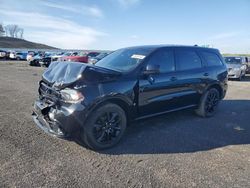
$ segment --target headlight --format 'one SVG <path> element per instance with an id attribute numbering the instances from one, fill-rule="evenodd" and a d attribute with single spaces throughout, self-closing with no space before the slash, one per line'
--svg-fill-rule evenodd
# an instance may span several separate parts
<path id="1" fill-rule="evenodd" d="M 69 103 L 76 103 L 81 101 L 84 100 L 84 96 L 79 92 L 76 90 L 65 88 L 67 89 L 62 90 L 61 93 L 61 97 L 64 102 Z"/>

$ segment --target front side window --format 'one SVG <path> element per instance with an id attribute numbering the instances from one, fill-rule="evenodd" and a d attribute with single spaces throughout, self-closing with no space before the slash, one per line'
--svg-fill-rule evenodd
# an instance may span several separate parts
<path id="1" fill-rule="evenodd" d="M 151 56 L 151 57 L 148 62 L 149 65 L 159 65 L 160 67 L 160 72 L 163 73 L 175 71 L 175 65 L 174 56 L 174 52 L 172 50 L 168 50 L 162 49 L 157 51 Z"/>
<path id="2" fill-rule="evenodd" d="M 202 63 L 200 58 L 196 52 L 192 50 L 177 50 L 176 52 L 177 70 L 181 71 L 186 70 L 197 69 L 202 67 Z"/>
<path id="3" fill-rule="evenodd" d="M 216 54 L 209 52 L 201 52 L 201 53 L 205 59 L 207 63 L 208 66 L 218 66 L 222 65 L 222 61 L 220 59 Z"/>

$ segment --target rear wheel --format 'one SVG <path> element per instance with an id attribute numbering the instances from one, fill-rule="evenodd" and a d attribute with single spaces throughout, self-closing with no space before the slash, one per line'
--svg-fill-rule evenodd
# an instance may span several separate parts
<path id="1" fill-rule="evenodd" d="M 220 96 L 219 92 L 216 88 L 212 88 L 207 91 L 206 92 L 202 97 L 200 102 L 199 107 L 196 111 L 196 112 L 199 116 L 206 117 L 210 117 L 214 115 L 218 106 L 220 100 Z"/>
<path id="2" fill-rule="evenodd" d="M 108 148 L 113 146 L 119 142 L 123 135 L 125 131 L 127 122 L 126 115 L 123 109 L 117 105 L 109 103 L 102 106 L 93 111 L 90 115 L 85 124 L 83 129 L 81 131 L 81 137 L 85 144 L 89 147 L 94 150 L 99 150 Z"/>

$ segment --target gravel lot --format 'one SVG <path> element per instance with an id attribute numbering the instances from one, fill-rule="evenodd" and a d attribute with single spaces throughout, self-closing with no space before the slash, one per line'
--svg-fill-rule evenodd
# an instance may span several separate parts
<path id="1" fill-rule="evenodd" d="M 250 74 L 243 82 L 229 81 L 229 88 L 226 98 L 222 101 L 216 116 L 208 119 L 199 118 L 190 110 L 173 113 L 133 123 L 128 129 L 125 136 L 117 146 L 101 153 L 90 151 L 76 142 L 59 139 L 49 136 L 36 127 L 31 118 L 32 104 L 37 96 L 37 84 L 44 69 L 39 67 L 29 67 L 26 62 L 6 62 L 0 62 L 0 183 L 0 187 L 123 187 L 244 187 L 250 187 Z"/>

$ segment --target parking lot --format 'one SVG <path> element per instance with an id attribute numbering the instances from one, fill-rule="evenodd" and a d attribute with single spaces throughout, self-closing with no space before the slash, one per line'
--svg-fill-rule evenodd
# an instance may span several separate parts
<path id="1" fill-rule="evenodd" d="M 192 110 L 177 112 L 132 123 L 127 130 L 126 134 L 120 143 L 111 149 L 100 152 L 94 152 L 85 148 L 76 141 L 71 141 L 54 138 L 46 134 L 35 126 L 31 118 L 32 104 L 37 96 L 37 86 L 44 68 L 28 66 L 27 62 L 0 62 L 0 183 L 0 187 L 61 187 L 65 186 L 82 187 L 250 187 L 250 74 L 241 81 L 229 81 L 229 88 L 226 97 L 221 103 L 218 111 L 215 117 L 204 119 L 195 115 Z"/>

